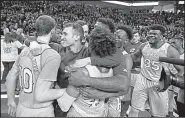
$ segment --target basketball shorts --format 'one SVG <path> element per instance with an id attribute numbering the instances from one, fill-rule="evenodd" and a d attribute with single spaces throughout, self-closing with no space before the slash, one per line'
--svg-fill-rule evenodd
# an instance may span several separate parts
<path id="1" fill-rule="evenodd" d="M 37 109 L 33 109 L 22 106 L 24 105 L 18 104 L 17 110 L 16 113 L 16 117 L 55 117 L 54 113 L 54 109 L 52 103 L 50 106 L 43 108 Z"/>
<path id="2" fill-rule="evenodd" d="M 121 101 L 119 97 L 115 98 L 111 99 L 111 97 L 108 102 L 107 104 L 106 102 L 107 110 L 106 111 L 107 117 L 120 117 L 121 113 Z"/>
<path id="3" fill-rule="evenodd" d="M 158 92 L 155 87 L 157 84 L 158 86 L 158 82 L 151 81 L 146 78 L 142 75 L 140 75 L 140 78 L 137 78 L 137 85 L 136 83 L 133 91 L 131 103 L 132 107 L 139 110 L 144 111 L 146 106 L 146 102 L 148 101 L 150 109 L 151 115 L 157 117 L 166 117 L 167 114 L 168 116 L 168 102 L 169 104 L 168 90 L 167 90 L 163 92 Z"/>

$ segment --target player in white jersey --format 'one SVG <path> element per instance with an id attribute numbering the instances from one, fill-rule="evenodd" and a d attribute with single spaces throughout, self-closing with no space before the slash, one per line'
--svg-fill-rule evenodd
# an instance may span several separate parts
<path id="1" fill-rule="evenodd" d="M 184 61 L 184 47 L 183 49 L 184 45 L 183 47 L 184 43 L 183 42 L 184 38 L 180 36 L 179 37 L 178 35 L 174 37 L 171 41 L 172 42 L 170 42 L 173 47 L 177 49 L 180 55 L 180 59 L 183 59 Z M 178 91 L 177 100 L 177 109 L 179 113 L 180 118 L 181 117 L 184 117 L 185 116 L 183 110 L 182 111 L 182 106 L 184 106 L 184 90 L 183 89 L 179 89 Z"/>
<path id="2" fill-rule="evenodd" d="M 67 116 L 72 117 L 103 117 L 107 116 L 112 117 L 119 117 L 121 108 L 120 100 L 118 96 L 122 95 L 126 92 L 128 88 L 127 87 L 123 89 L 119 90 L 115 87 L 111 90 L 112 86 L 105 81 L 108 80 L 116 81 L 116 79 L 112 78 L 113 74 L 114 73 L 112 72 L 117 73 L 123 72 L 123 66 L 121 65 L 118 67 L 122 70 L 119 70 L 120 72 L 115 68 L 105 68 L 88 65 L 86 66 L 78 69 L 78 71 L 73 73 L 69 79 L 69 83 L 70 83 L 77 86 L 82 86 L 78 84 L 83 84 L 84 80 L 78 81 L 76 80 L 79 79 L 85 79 L 85 81 L 89 80 L 89 75 L 91 78 L 91 80 L 99 80 L 103 81 L 95 84 L 88 85 L 86 84 L 82 87 L 80 87 L 80 92 L 81 94 L 79 98 L 73 103 L 73 107 L 69 111 Z M 91 33 L 89 37 L 89 44 L 91 55 L 92 56 L 104 58 L 104 57 L 109 56 L 116 52 L 113 50 L 117 50 L 115 40 L 112 34 L 105 30 L 105 29 L 96 27 Z M 121 87 L 122 86 L 128 86 L 127 80 L 123 75 L 122 78 L 126 82 L 119 86 L 117 82 L 117 86 Z M 105 84 L 110 85 L 105 88 L 97 87 L 100 86 L 96 84 Z M 105 98 L 109 98 L 108 102 L 106 102 Z M 85 77 L 81 76 L 85 74 Z M 95 93 L 97 95 L 92 95 Z M 126 74 L 125 71 L 124 74 Z"/>
<path id="3" fill-rule="evenodd" d="M 131 110 L 129 114 L 129 117 L 138 117 L 138 113 L 143 110 L 147 101 L 149 102 L 150 110 L 152 116 L 159 117 L 166 117 L 167 114 L 168 116 L 168 99 L 169 101 L 168 95 L 168 91 L 160 92 L 156 91 L 156 87 L 159 83 L 159 80 L 161 76 L 162 67 L 168 66 L 168 64 L 167 63 L 159 62 L 159 56 L 162 57 L 179 58 L 179 54 L 178 51 L 167 43 L 165 43 L 161 40 L 163 35 L 165 31 L 165 28 L 161 25 L 156 24 L 150 27 L 149 28 L 148 37 L 148 42 L 145 43 L 140 46 L 139 50 L 135 52 L 132 56 L 133 61 L 135 61 L 139 58 L 141 58 L 141 74 L 140 78 L 137 79 L 136 82 L 137 83 L 134 88 L 133 93 L 131 104 L 132 106 Z M 181 67 L 177 65 L 174 65 L 179 74 L 183 73 Z"/>
<path id="4" fill-rule="evenodd" d="M 78 91 L 74 88 L 75 91 L 72 96 L 68 95 L 73 88 L 61 89 L 52 89 L 53 84 L 56 80 L 57 74 L 61 59 L 60 55 L 54 50 L 49 47 L 49 43 L 51 35 L 51 32 L 55 31 L 56 22 L 52 17 L 45 15 L 39 17 L 36 21 L 37 40 L 40 44 L 42 48 L 41 49 L 41 53 L 38 55 L 33 55 L 33 54 L 28 47 L 25 47 L 18 58 L 15 62 L 12 68 L 7 77 L 7 81 L 6 83 L 7 87 L 8 101 L 8 113 L 10 116 L 23 117 L 54 117 L 54 111 L 52 103 L 54 99 L 58 99 L 60 101 L 68 101 L 63 103 L 64 107 L 62 108 L 70 107 L 69 101 L 75 101 L 74 95 L 79 95 Z M 14 98 L 14 92 L 16 84 L 17 76 L 19 76 L 21 90 L 20 91 L 18 107 L 16 104 Z"/>

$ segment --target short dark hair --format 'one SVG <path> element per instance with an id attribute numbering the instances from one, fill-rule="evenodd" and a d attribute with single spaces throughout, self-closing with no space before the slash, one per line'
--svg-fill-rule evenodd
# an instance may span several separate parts
<path id="1" fill-rule="evenodd" d="M 185 38 L 179 35 L 175 35 L 173 39 L 176 39 L 182 42 L 183 42 L 184 39 Z"/>
<path id="2" fill-rule="evenodd" d="M 117 48 L 116 45 L 116 39 L 115 35 L 106 29 L 97 27 L 98 28 L 94 28 L 91 32 L 91 33 L 88 38 L 89 40 L 89 47 L 91 54 L 93 54 L 101 58 L 108 56 L 110 56 L 115 53 Z"/>
<path id="3" fill-rule="evenodd" d="M 68 27 L 72 27 L 75 31 L 80 37 L 80 40 L 84 39 L 84 31 L 81 25 L 77 23 L 71 22 L 67 23 L 64 25 L 64 28 Z"/>
<path id="4" fill-rule="evenodd" d="M 75 22 L 81 25 L 81 26 L 88 25 L 88 23 L 86 21 L 82 20 L 78 20 Z"/>
<path id="5" fill-rule="evenodd" d="M 133 38 L 133 34 L 132 29 L 131 27 L 127 25 L 119 24 L 117 28 L 117 30 L 121 29 L 119 30 L 124 30 L 127 34 L 129 40 L 131 40 Z"/>
<path id="6" fill-rule="evenodd" d="M 115 28 L 113 20 L 112 20 L 109 18 L 100 18 L 96 21 L 99 22 L 100 22 L 108 26 L 112 34 L 113 33 L 115 32 Z"/>
<path id="7" fill-rule="evenodd" d="M 149 30 L 160 30 L 161 34 L 163 35 L 164 34 L 166 30 L 165 27 L 159 24 L 155 24 L 151 26 L 150 25 Z"/>
<path id="8" fill-rule="evenodd" d="M 46 15 L 41 15 L 43 16 L 39 16 L 36 20 L 35 26 L 36 28 L 37 36 L 41 36 L 49 34 L 49 31 L 50 33 L 52 29 L 56 26 L 56 22 L 55 19 L 50 16 Z"/>
<path id="9" fill-rule="evenodd" d="M 15 40 L 15 39 L 12 33 L 11 32 L 7 32 L 5 35 L 5 37 L 4 42 L 9 43 L 16 41 Z"/>

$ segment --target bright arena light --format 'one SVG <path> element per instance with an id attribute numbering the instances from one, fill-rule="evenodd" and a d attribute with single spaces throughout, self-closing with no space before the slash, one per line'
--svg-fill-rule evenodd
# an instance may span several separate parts
<path id="1" fill-rule="evenodd" d="M 184 1 L 179 1 L 179 4 L 184 4 Z"/>
<path id="2" fill-rule="evenodd" d="M 104 2 L 116 4 L 120 5 L 129 6 L 131 4 L 129 3 L 117 1 L 102 1 Z"/>
<path id="3" fill-rule="evenodd" d="M 160 3 L 158 2 L 152 2 L 138 3 L 129 3 L 117 1 L 102 1 L 104 2 L 116 4 L 120 5 L 129 6 L 152 6 L 157 5 Z"/>

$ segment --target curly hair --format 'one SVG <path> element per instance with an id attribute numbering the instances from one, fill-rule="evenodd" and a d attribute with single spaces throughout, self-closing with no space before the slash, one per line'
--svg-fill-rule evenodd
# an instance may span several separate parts
<path id="1" fill-rule="evenodd" d="M 149 27 L 150 30 L 160 30 L 161 34 L 163 35 L 164 34 L 166 30 L 165 27 L 159 24 L 155 24 Z"/>
<path id="2" fill-rule="evenodd" d="M 130 41 L 133 37 L 132 27 L 131 29 L 131 27 L 126 25 L 120 24 L 119 26 L 118 24 L 117 30 L 120 30 L 118 29 L 123 30 L 127 33 L 128 40 L 129 39 Z"/>
<path id="3" fill-rule="evenodd" d="M 94 55 L 98 57 L 103 58 L 107 56 L 111 56 L 115 53 L 117 48 L 116 47 L 116 37 L 106 29 L 102 28 L 98 28 L 98 27 L 94 29 L 91 32 L 91 33 L 88 38 L 89 42 L 89 48 L 92 56 L 93 55 Z"/>
<path id="4" fill-rule="evenodd" d="M 108 26 L 112 34 L 113 33 L 115 32 L 115 28 L 113 20 L 112 20 L 109 18 L 100 18 L 96 21 L 99 22 L 100 22 Z"/>

